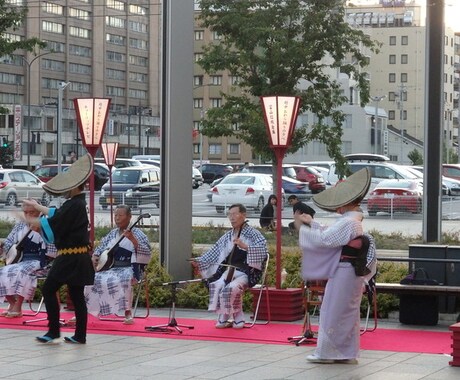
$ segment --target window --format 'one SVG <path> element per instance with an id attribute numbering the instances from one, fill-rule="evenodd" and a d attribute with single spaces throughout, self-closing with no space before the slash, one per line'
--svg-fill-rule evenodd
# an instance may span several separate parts
<path id="1" fill-rule="evenodd" d="M 210 103 L 212 108 L 218 108 L 222 106 L 222 99 L 220 98 L 210 98 Z"/>
<path id="2" fill-rule="evenodd" d="M 64 25 L 62 24 L 46 21 L 42 21 L 42 30 L 46 32 L 54 33 L 59 34 L 63 34 L 64 30 Z"/>
<path id="3" fill-rule="evenodd" d="M 199 76 L 194 76 L 194 86 L 203 86 L 203 76 L 201 75 L 197 75 Z"/>
<path id="4" fill-rule="evenodd" d="M 408 45 L 408 36 L 401 36 L 401 45 Z"/>
<path id="5" fill-rule="evenodd" d="M 240 123 L 236 122 L 233 122 L 232 125 L 232 130 L 235 131 L 236 131 L 240 130 Z"/>
<path id="6" fill-rule="evenodd" d="M 396 55 L 392 54 L 393 55 L 389 55 L 389 64 L 396 64 Z"/>
<path id="7" fill-rule="evenodd" d="M 22 36 L 10 33 L 3 33 L 3 38 L 9 42 L 18 42 L 22 40 L 23 40 Z"/>
<path id="8" fill-rule="evenodd" d="M 139 22 L 129 21 L 129 29 L 132 31 L 142 33 L 147 33 L 148 29 L 146 24 Z"/>
<path id="9" fill-rule="evenodd" d="M 73 8 L 69 8 L 69 16 L 72 17 L 83 20 L 89 20 L 90 18 L 90 12 L 84 10 Z"/>
<path id="10" fill-rule="evenodd" d="M 209 154 L 212 155 L 221 155 L 222 151 L 222 147 L 221 144 L 210 144 L 209 147 Z"/>
<path id="11" fill-rule="evenodd" d="M 106 36 L 106 41 L 111 44 L 122 46 L 126 45 L 125 44 L 125 37 L 123 36 L 107 33 Z"/>
<path id="12" fill-rule="evenodd" d="M 238 76 L 232 76 L 234 75 L 230 76 L 230 84 L 233 85 L 238 85 L 240 82 L 240 77 Z"/>
<path id="13" fill-rule="evenodd" d="M 63 6 L 57 4 L 47 3 L 49 2 L 44 2 L 41 7 L 43 12 L 48 13 L 59 15 L 63 15 Z"/>
<path id="14" fill-rule="evenodd" d="M 210 79 L 211 79 L 212 86 L 213 85 L 222 85 L 222 76 L 220 75 L 212 75 Z"/>
<path id="15" fill-rule="evenodd" d="M 396 45 L 396 36 L 390 36 L 389 39 L 389 45 L 394 46 L 392 45 Z"/>
<path id="16" fill-rule="evenodd" d="M 24 79 L 23 81 L 24 77 L 21 75 L 19 75 L 7 73 L 0 73 L 0 83 L 11 84 L 23 85 Z"/>
<path id="17" fill-rule="evenodd" d="M 121 97 L 125 96 L 125 89 L 120 87 L 108 86 L 106 88 L 106 95 L 116 96 L 120 96 Z"/>
<path id="18" fill-rule="evenodd" d="M 406 110 L 402 110 L 401 114 L 400 115 L 400 119 L 405 120 L 407 120 L 407 112 Z"/>
<path id="19" fill-rule="evenodd" d="M 388 100 L 391 101 L 395 101 L 396 99 L 395 92 L 389 92 L 388 95 Z"/>
<path id="20" fill-rule="evenodd" d="M 391 120 L 395 120 L 395 111 L 393 110 L 389 110 L 388 115 L 388 119 Z"/>
<path id="21" fill-rule="evenodd" d="M 401 64 L 408 64 L 408 55 L 406 54 L 402 54 L 401 57 Z"/>
<path id="22" fill-rule="evenodd" d="M 194 121 L 193 124 L 193 128 L 194 130 L 198 130 L 198 132 L 201 128 L 201 121 Z"/>
<path id="23" fill-rule="evenodd" d="M 203 107 L 203 99 L 201 98 L 196 98 L 193 100 L 194 108 L 197 109 L 202 109 Z"/>
<path id="24" fill-rule="evenodd" d="M 147 50 L 148 46 L 148 45 L 147 41 L 135 38 L 130 38 L 129 41 L 129 46 L 133 48 L 144 50 Z"/>
<path id="25" fill-rule="evenodd" d="M 125 71 L 113 69 L 108 68 L 107 70 L 106 68 L 106 77 L 111 79 L 120 80 L 125 80 Z"/>
<path id="26" fill-rule="evenodd" d="M 203 54 L 201 53 L 195 53 L 194 56 L 194 62 L 196 62 L 196 63 L 203 59 Z"/>
<path id="27" fill-rule="evenodd" d="M 89 39 L 91 35 L 91 31 L 88 29 L 78 27 L 70 26 L 69 29 L 69 34 L 72 36 L 82 38 Z"/>
<path id="28" fill-rule="evenodd" d="M 90 83 L 89 85 L 88 83 L 76 82 L 72 81 L 70 84 L 70 90 L 76 92 L 78 92 L 83 93 L 81 92 L 89 93 L 91 89 Z"/>
<path id="29" fill-rule="evenodd" d="M 121 18 L 110 16 L 106 16 L 106 25 L 112 27 L 125 29 L 126 27 L 126 20 L 125 20 Z"/>
<path id="30" fill-rule="evenodd" d="M 203 40 L 204 38 L 204 31 L 202 30 L 196 30 L 194 33 L 195 40 L 198 41 Z"/>
<path id="31" fill-rule="evenodd" d="M 222 37 L 221 34 L 220 36 L 218 32 L 214 31 L 213 30 L 212 36 L 213 40 L 221 40 L 222 38 Z"/>
<path id="32" fill-rule="evenodd" d="M 142 99 L 146 99 L 147 97 L 147 91 L 135 89 L 129 89 L 129 97 L 131 98 Z"/>
<path id="33" fill-rule="evenodd" d="M 129 80 L 133 82 L 135 82 L 146 83 L 148 79 L 148 75 L 143 73 L 134 72 L 130 72 L 129 75 Z"/>
<path id="34" fill-rule="evenodd" d="M 228 154 L 233 154 L 235 155 L 240 154 L 240 144 L 232 143 L 230 144 L 228 144 Z"/>
<path id="35" fill-rule="evenodd" d="M 125 10 L 125 3 L 121 1 L 115 0 L 106 0 L 106 4 L 107 8 L 109 8 L 118 10 L 123 11 Z"/>
<path id="36" fill-rule="evenodd" d="M 65 68 L 64 62 L 48 59 L 42 59 L 41 64 L 42 69 L 50 70 L 54 71 L 58 71 L 62 72 L 66 69 Z"/>
<path id="37" fill-rule="evenodd" d="M 401 83 L 407 83 L 408 79 L 408 74 L 406 73 L 401 73 Z"/>
<path id="38" fill-rule="evenodd" d="M 60 42 L 43 40 L 47 43 L 46 49 L 47 51 L 60 52 L 64 52 L 65 50 L 65 44 Z"/>
<path id="39" fill-rule="evenodd" d="M 193 152 L 194 154 L 198 154 L 201 153 L 201 145 L 198 143 L 194 144 L 193 145 Z"/>
<path id="40" fill-rule="evenodd" d="M 87 65 L 78 64 L 74 63 L 70 63 L 69 66 L 69 71 L 70 73 L 83 74 L 90 75 L 92 71 L 91 66 Z"/>
<path id="41" fill-rule="evenodd" d="M 91 48 L 83 46 L 75 45 L 69 45 L 69 54 L 79 56 L 87 57 L 91 57 L 92 53 Z"/>
<path id="42" fill-rule="evenodd" d="M 389 73 L 389 82 L 391 83 L 395 83 L 396 81 L 396 74 L 394 73 Z"/>
<path id="43" fill-rule="evenodd" d="M 129 62 L 130 64 L 139 66 L 146 67 L 148 64 L 148 58 L 140 56 L 130 55 L 129 56 Z"/>
<path id="44" fill-rule="evenodd" d="M 126 57 L 125 54 L 120 53 L 112 51 L 107 51 L 106 53 L 107 59 L 108 61 L 117 62 L 124 62 L 126 61 Z"/>
<path id="45" fill-rule="evenodd" d="M 147 9 L 143 7 L 138 5 L 130 4 L 129 7 L 129 13 L 131 14 L 142 15 L 146 15 L 147 13 Z"/>

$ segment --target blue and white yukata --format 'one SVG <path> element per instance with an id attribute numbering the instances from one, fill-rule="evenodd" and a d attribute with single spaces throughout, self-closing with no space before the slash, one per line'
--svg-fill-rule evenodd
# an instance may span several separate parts
<path id="1" fill-rule="evenodd" d="M 228 269 L 226 269 L 217 281 L 209 282 L 209 302 L 208 311 L 214 311 L 218 314 L 229 315 L 234 315 L 242 312 L 242 296 L 244 291 L 249 285 L 247 273 L 243 270 L 236 270 L 232 281 L 227 284 L 224 283 L 228 273 Z M 220 264 L 224 262 L 232 251 L 234 246 L 234 240 L 238 234 L 238 230 L 232 229 L 224 234 L 207 252 L 197 259 L 198 267 L 203 278 L 210 278 L 219 270 Z M 266 240 L 260 232 L 256 229 L 245 224 L 242 228 L 239 238 L 248 246 L 248 250 L 244 252 L 246 256 L 245 264 L 247 264 L 247 270 L 254 268 L 259 271 L 262 271 L 262 267 L 268 255 Z"/>
<path id="2" fill-rule="evenodd" d="M 5 296 L 12 296 L 17 295 L 21 296 L 27 301 L 33 299 L 37 285 L 37 276 L 42 268 L 46 266 L 49 258 L 55 258 L 57 252 L 54 244 L 46 244 L 40 234 L 34 231 L 30 231 L 30 227 L 26 223 L 21 221 L 14 226 L 10 233 L 4 241 L 3 250 L 5 255 L 13 245 L 18 243 L 29 233 L 23 244 L 23 258 L 21 262 L 4 266 L 0 270 L 0 298 L 3 302 Z"/>
<path id="3" fill-rule="evenodd" d="M 85 297 L 89 313 L 96 316 L 103 316 L 114 314 L 131 310 L 132 304 L 132 285 L 133 279 L 140 280 L 140 267 L 147 264 L 150 260 L 151 256 L 151 250 L 150 243 L 146 235 L 139 228 L 132 228 L 132 232 L 138 242 L 137 252 L 132 242 L 128 238 L 123 238 L 120 242 L 115 254 L 115 263 L 113 268 L 104 271 L 96 272 L 94 285 L 85 287 Z M 99 256 L 106 250 L 112 247 L 119 238 L 123 232 L 119 228 L 115 228 L 106 235 L 95 250 L 93 255 Z"/>
<path id="4" fill-rule="evenodd" d="M 313 221 L 310 226 L 301 226 L 299 233 L 299 244 L 303 252 L 302 265 L 302 275 L 305 280 L 328 280 L 321 306 L 318 338 L 315 356 L 322 359 L 342 360 L 347 359 L 356 359 L 359 355 L 360 333 L 360 305 L 363 292 L 365 277 L 356 276 L 354 268 L 350 262 L 340 262 L 342 248 L 350 241 L 363 234 L 361 218 L 357 218 L 356 212 L 348 212 L 339 217 L 335 223 L 328 227 Z M 366 234 L 370 241 L 367 259 L 367 266 L 374 274 L 376 265 L 375 252 L 375 244 L 372 236 Z"/>

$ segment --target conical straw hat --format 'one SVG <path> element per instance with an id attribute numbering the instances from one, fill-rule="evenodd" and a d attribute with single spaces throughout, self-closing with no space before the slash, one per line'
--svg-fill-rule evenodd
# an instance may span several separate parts
<path id="1" fill-rule="evenodd" d="M 83 156 L 70 166 L 68 170 L 60 173 L 46 183 L 43 187 L 44 190 L 52 195 L 58 196 L 80 186 L 82 184 L 86 182 L 93 170 L 93 158 L 89 153 Z"/>
<path id="2" fill-rule="evenodd" d="M 335 211 L 339 208 L 352 203 L 359 203 L 364 198 L 368 191 L 371 183 L 371 174 L 369 168 L 364 168 L 350 176 L 345 180 L 339 183 L 334 187 L 325 190 L 315 195 L 313 198 L 315 204 L 322 209 L 329 211 Z"/>

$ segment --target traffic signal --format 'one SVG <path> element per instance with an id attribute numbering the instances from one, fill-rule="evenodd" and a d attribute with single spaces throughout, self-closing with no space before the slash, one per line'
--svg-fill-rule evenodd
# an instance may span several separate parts
<path id="1" fill-rule="evenodd" d="M 2 137 L 2 142 L 1 140 L 2 146 L 3 148 L 7 148 L 9 144 L 8 142 L 8 138 L 6 137 Z"/>

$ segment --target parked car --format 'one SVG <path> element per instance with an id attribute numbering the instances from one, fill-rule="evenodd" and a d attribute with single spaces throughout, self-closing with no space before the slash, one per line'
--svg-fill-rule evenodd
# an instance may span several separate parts
<path id="1" fill-rule="evenodd" d="M 442 167 L 442 175 L 446 177 L 455 179 L 460 180 L 460 164 L 443 164 Z"/>
<path id="2" fill-rule="evenodd" d="M 94 166 L 95 190 L 99 191 L 102 187 L 109 179 L 109 171 L 108 167 L 104 164 L 100 163 L 95 163 Z M 44 165 L 37 169 L 33 173 L 43 182 L 47 182 L 55 176 L 57 175 L 58 169 L 58 164 L 50 164 L 48 165 Z M 72 165 L 68 164 L 61 164 L 61 170 L 66 171 Z"/>
<path id="3" fill-rule="evenodd" d="M 312 193 L 318 193 L 326 189 L 326 185 L 323 176 L 319 171 L 314 168 L 307 166 L 303 165 L 299 165 L 293 164 L 292 166 L 296 172 L 296 180 L 303 182 L 307 182 Z"/>
<path id="4" fill-rule="evenodd" d="M 104 210 L 110 205 L 126 204 L 132 207 L 137 207 L 143 204 L 154 204 L 159 208 L 160 169 L 153 166 L 143 166 L 139 167 L 131 167 L 116 169 L 112 172 L 112 193 L 110 193 L 110 183 L 107 183 L 102 187 L 99 199 L 99 203 Z"/>
<path id="5" fill-rule="evenodd" d="M 51 196 L 43 190 L 44 183 L 36 176 L 32 173 L 28 171 L 20 169 L 0 169 L 0 203 L 10 206 L 13 206 L 21 202 L 26 198 L 34 198 L 40 200 L 42 204 L 47 205 L 50 203 Z"/>
<path id="6" fill-rule="evenodd" d="M 203 183 L 203 177 L 200 171 L 196 168 L 192 166 L 192 188 L 195 189 L 199 188 Z"/>
<path id="7" fill-rule="evenodd" d="M 257 173 L 264 174 L 273 175 L 273 165 L 269 164 L 260 164 L 256 165 L 253 165 L 242 168 L 240 172 L 245 173 Z M 295 179 L 298 177 L 294 168 L 291 164 L 283 164 L 282 167 L 282 175 L 288 177 Z"/>
<path id="8" fill-rule="evenodd" d="M 289 177 L 283 176 L 282 179 L 282 187 L 285 194 L 290 195 L 294 194 L 301 200 L 306 199 L 310 199 L 312 195 L 312 192 L 309 187 L 307 183 L 296 180 Z"/>
<path id="9" fill-rule="evenodd" d="M 135 159 L 121 158 L 116 158 L 114 167 L 117 168 L 121 168 L 135 166 L 142 166 L 143 164 L 139 161 Z M 105 164 L 105 162 L 104 158 L 97 157 L 96 159 L 95 157 L 95 163 L 100 163 Z"/>
<path id="10" fill-rule="evenodd" d="M 371 216 L 375 216 L 379 212 L 395 212 L 400 211 L 409 212 L 414 214 L 418 214 L 422 212 L 423 183 L 420 179 L 410 180 L 412 179 L 392 179 L 381 181 L 369 195 L 367 206 L 368 214 Z"/>
<path id="11" fill-rule="evenodd" d="M 216 209 L 216 213 L 223 213 L 232 203 L 241 203 L 245 206 L 256 211 L 261 211 L 267 201 L 269 196 L 273 193 L 273 187 L 272 178 L 270 175 L 255 173 L 235 173 L 228 175 L 218 184 L 212 188 L 212 202 Z"/>
<path id="12" fill-rule="evenodd" d="M 442 195 L 453 196 L 460 194 L 460 181 L 450 178 L 443 176 L 442 177 L 441 187 Z M 423 166 L 403 166 L 408 170 L 423 180 L 424 171 Z"/>
<path id="13" fill-rule="evenodd" d="M 47 165 L 43 165 L 36 169 L 33 173 L 35 175 L 43 182 L 47 182 L 57 175 L 58 171 L 58 164 L 51 164 Z M 69 164 L 61 164 L 61 170 L 64 171 L 64 169 L 69 167 L 71 165 Z"/>
<path id="14" fill-rule="evenodd" d="M 198 167 L 201 172 L 203 177 L 203 181 L 208 184 L 212 183 L 215 179 L 222 178 L 233 172 L 233 167 L 229 165 L 217 163 L 205 163 Z"/>

